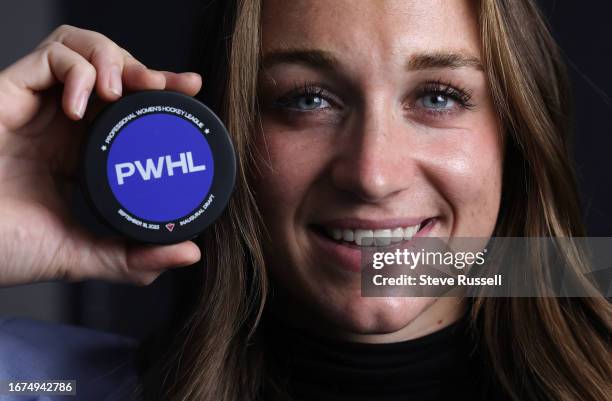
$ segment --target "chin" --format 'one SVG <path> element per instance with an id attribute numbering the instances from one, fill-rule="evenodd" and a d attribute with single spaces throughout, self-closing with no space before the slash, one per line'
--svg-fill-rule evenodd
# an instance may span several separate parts
<path id="1" fill-rule="evenodd" d="M 363 297 L 358 296 L 345 299 L 337 299 L 331 304 L 324 305 L 323 313 L 332 326 L 337 327 L 339 331 L 356 335 L 389 334 L 405 330 L 431 305 L 436 301 L 432 298 L 418 297 L 389 298 L 375 297 Z"/>

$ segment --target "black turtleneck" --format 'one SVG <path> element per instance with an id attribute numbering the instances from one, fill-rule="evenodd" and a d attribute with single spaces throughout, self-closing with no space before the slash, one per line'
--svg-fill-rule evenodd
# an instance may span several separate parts
<path id="1" fill-rule="evenodd" d="M 290 399 L 297 401 L 393 401 L 474 400 L 501 400 L 496 389 L 491 386 L 482 361 L 467 333 L 467 323 L 463 320 L 426 336 L 412 340 L 394 343 L 380 344 L 355 343 L 320 337 L 289 326 L 268 315 L 265 321 L 266 358 L 269 372 L 277 379 L 267 386 L 263 396 L 266 401 Z M 289 394 L 290 398 L 283 397 L 282 394 Z"/>

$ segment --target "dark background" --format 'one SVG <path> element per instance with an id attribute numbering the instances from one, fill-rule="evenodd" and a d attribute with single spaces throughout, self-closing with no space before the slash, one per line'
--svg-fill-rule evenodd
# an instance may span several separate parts
<path id="1" fill-rule="evenodd" d="M 28 52 L 56 26 L 65 23 L 102 32 L 152 68 L 176 71 L 190 71 L 200 54 L 196 45 L 203 24 L 215 23 L 204 18 L 211 2 L 200 0 L 175 0 L 171 2 L 159 0 L 107 0 L 103 2 L 71 0 L 24 0 L 17 2 L 4 2 L 0 7 L 0 70 Z M 576 111 L 576 123 L 574 152 L 586 225 L 590 236 L 612 236 L 612 215 L 606 208 L 612 204 L 612 35 L 608 27 L 612 8 L 607 1 L 563 1 L 541 0 L 540 4 L 550 22 L 553 34 L 563 50 L 572 78 Z M 141 338 L 172 317 L 177 308 L 185 308 L 180 289 L 193 273 L 193 267 L 164 273 L 156 282 L 145 288 L 91 281 L 75 284 L 45 283 L 0 289 L 0 316 L 23 316 L 57 322 L 78 324 Z"/>

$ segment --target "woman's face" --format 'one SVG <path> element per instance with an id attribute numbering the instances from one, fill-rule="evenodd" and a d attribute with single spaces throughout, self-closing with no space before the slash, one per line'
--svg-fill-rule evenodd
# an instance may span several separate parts
<path id="1" fill-rule="evenodd" d="M 265 244 L 266 259 L 275 283 L 279 286 L 294 317 L 318 317 L 317 325 L 354 337 L 386 333 L 388 339 L 422 335 L 457 318 L 462 305 L 453 298 L 361 298 L 360 247 L 369 244 L 371 235 L 387 236 L 486 237 L 493 233 L 500 204 L 502 165 L 501 138 L 480 57 L 479 34 L 475 12 L 467 0 L 410 1 L 322 0 L 295 1 L 265 0 L 263 10 L 263 68 L 258 81 L 262 131 L 258 136 L 260 174 L 257 178 L 254 190 L 272 240 Z"/>

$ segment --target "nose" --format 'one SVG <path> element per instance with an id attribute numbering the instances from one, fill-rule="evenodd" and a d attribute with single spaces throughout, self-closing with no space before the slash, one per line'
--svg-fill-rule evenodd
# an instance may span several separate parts
<path id="1" fill-rule="evenodd" d="M 393 112 L 393 108 L 380 102 L 376 104 L 364 106 L 362 113 L 355 113 L 349 120 L 345 131 L 339 140 L 338 149 L 332 168 L 332 177 L 333 185 L 341 191 L 349 193 L 354 197 L 364 202 L 373 203 L 386 199 L 409 188 L 414 179 L 417 168 L 415 161 L 411 155 L 411 144 L 412 140 L 411 129 L 408 124 L 399 113 Z"/>

